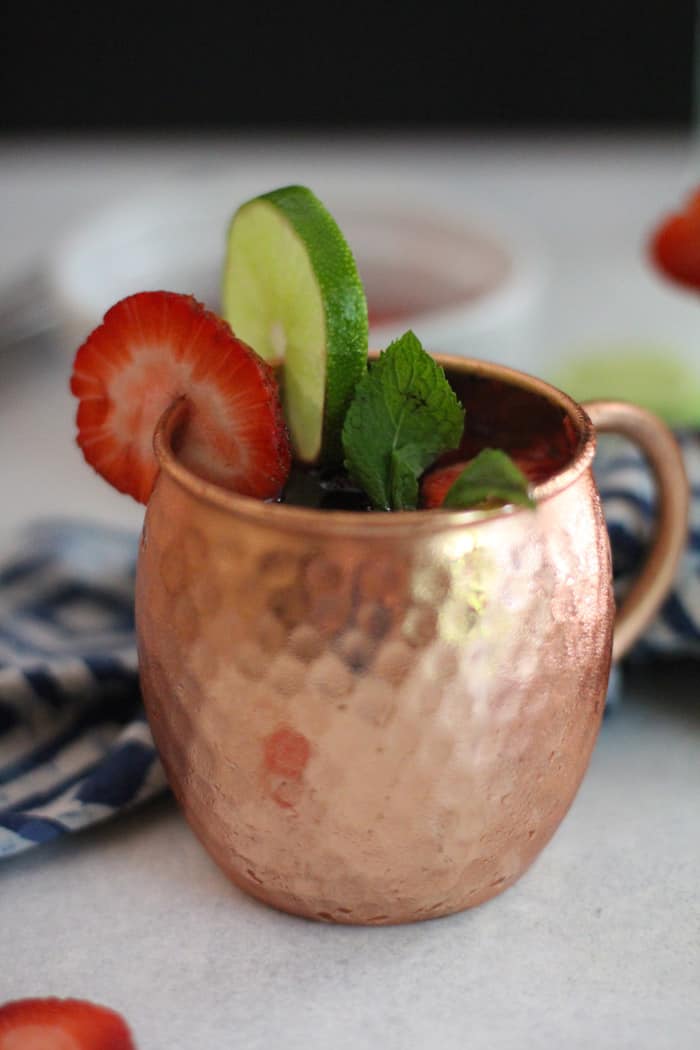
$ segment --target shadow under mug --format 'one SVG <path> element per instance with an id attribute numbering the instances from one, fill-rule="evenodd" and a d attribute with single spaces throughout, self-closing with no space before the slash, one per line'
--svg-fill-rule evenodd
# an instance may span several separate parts
<path id="1" fill-rule="evenodd" d="M 479 360 L 439 357 L 472 419 L 491 422 L 491 443 L 499 445 L 499 427 L 514 405 L 525 429 L 569 436 L 570 448 L 557 470 L 534 487 L 536 510 L 430 511 L 390 514 L 316 510 L 258 502 L 224 490 L 190 473 L 173 452 L 172 439 L 187 410 L 181 402 L 162 417 L 154 440 L 161 471 L 147 510 L 138 562 L 136 606 L 141 678 L 147 714 L 170 783 L 188 821 L 213 858 L 240 888 L 276 907 L 318 920 L 382 925 L 439 916 L 481 903 L 513 884 L 550 839 L 571 804 L 588 764 L 604 708 L 611 657 L 620 658 L 652 618 L 671 584 L 685 540 L 688 492 L 680 451 L 666 425 L 646 411 L 625 403 L 595 402 L 583 407 L 541 380 Z M 658 528 L 647 562 L 627 599 L 615 616 L 608 537 L 591 468 L 596 430 L 620 432 L 642 447 L 658 487 Z"/>

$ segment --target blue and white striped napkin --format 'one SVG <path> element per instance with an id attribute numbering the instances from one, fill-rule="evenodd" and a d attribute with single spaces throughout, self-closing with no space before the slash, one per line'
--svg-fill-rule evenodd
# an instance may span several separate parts
<path id="1" fill-rule="evenodd" d="M 165 782 L 139 697 L 133 615 L 133 584 L 137 541 L 134 535 L 67 522 L 46 522 L 28 531 L 26 550 L 0 568 L 0 859 L 103 820 L 164 790 Z"/>
<path id="2" fill-rule="evenodd" d="M 97 823 L 153 797 L 167 786 L 145 718 L 139 694 L 133 616 L 133 590 L 137 537 L 101 527 L 62 521 L 42 523 L 28 532 L 25 549 L 0 568 L 0 859 Z M 653 528 L 653 487 L 641 457 L 606 441 L 597 460 L 597 473 L 612 542 L 616 591 L 621 595 L 635 576 Z M 700 655 L 700 438 L 690 435 L 681 438 L 693 492 L 689 541 L 673 593 L 634 653 L 635 659 Z M 615 699 L 618 677 L 614 675 L 608 702 Z"/>
<path id="3" fill-rule="evenodd" d="M 655 516 L 653 480 L 641 455 L 618 439 L 605 436 L 599 440 L 599 449 L 595 463 L 595 473 L 603 504 L 612 549 L 616 598 L 621 599 L 637 575 L 653 533 Z M 683 432 L 676 435 L 682 450 L 691 492 L 687 543 L 672 591 L 660 612 L 632 653 L 632 659 L 639 660 L 662 657 L 700 657 L 700 433 Z"/>

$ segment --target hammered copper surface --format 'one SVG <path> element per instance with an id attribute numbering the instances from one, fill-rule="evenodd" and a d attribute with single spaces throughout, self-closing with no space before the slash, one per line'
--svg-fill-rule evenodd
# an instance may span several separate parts
<path id="1" fill-rule="evenodd" d="M 192 827 L 216 861 L 241 888 L 277 907 L 322 920 L 383 924 L 433 917 L 478 904 L 508 887 L 522 874 L 554 832 L 577 792 L 599 728 L 608 679 L 614 614 L 608 540 L 590 468 L 594 442 L 590 422 L 578 406 L 557 394 L 580 434 L 580 448 L 566 472 L 540 486 L 538 509 L 485 516 L 467 512 L 424 512 L 391 515 L 317 511 L 263 504 L 220 491 L 187 473 L 168 450 L 174 414 L 157 436 L 162 469 L 144 524 L 137 580 L 137 615 L 142 683 L 147 712 L 171 785 Z M 451 367 L 488 369 L 481 364 L 450 361 Z"/>

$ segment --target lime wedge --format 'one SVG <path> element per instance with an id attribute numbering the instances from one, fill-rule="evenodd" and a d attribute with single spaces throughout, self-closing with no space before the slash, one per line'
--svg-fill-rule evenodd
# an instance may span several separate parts
<path id="1" fill-rule="evenodd" d="M 366 366 L 368 335 L 367 306 L 361 281 L 351 252 L 331 214 L 308 188 L 289 185 L 256 198 L 239 207 L 230 225 L 223 281 L 223 314 L 236 334 L 271 364 L 280 366 L 285 412 L 296 457 L 304 463 L 334 463 L 342 458 L 340 438 L 343 421 L 356 385 Z"/>
<path id="2" fill-rule="evenodd" d="M 624 345 L 605 347 L 593 347 L 561 367 L 548 378 L 579 401 L 600 398 L 621 398 L 632 401 L 656 413 L 672 426 L 697 426 L 700 421 L 700 382 L 696 370 L 689 367 L 671 347 L 636 346 Z"/>

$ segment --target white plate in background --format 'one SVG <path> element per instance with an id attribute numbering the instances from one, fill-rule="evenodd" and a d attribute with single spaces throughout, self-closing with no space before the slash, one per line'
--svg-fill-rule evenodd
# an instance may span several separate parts
<path id="1" fill-rule="evenodd" d="M 512 219 L 493 219 L 475 204 L 468 214 L 463 202 L 441 195 L 438 207 L 424 205 L 430 197 L 424 186 L 387 178 L 366 180 L 321 174 L 310 183 L 336 218 L 357 259 L 374 319 L 370 335 L 371 346 L 381 347 L 410 327 L 430 350 L 494 359 L 525 368 L 530 360 L 532 321 L 543 285 L 542 253 L 532 246 L 531 239 L 517 233 Z M 61 324 L 63 344 L 72 352 L 114 302 L 138 290 L 161 289 L 191 293 L 217 311 L 227 226 L 237 205 L 275 184 L 248 174 L 184 179 L 115 205 L 89 220 L 59 244 L 48 265 L 50 293 Z"/>

